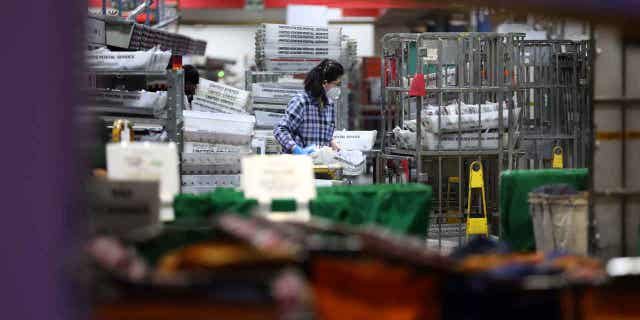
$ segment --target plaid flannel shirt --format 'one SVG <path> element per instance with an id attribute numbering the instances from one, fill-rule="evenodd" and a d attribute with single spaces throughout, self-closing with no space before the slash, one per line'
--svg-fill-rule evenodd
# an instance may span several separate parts
<path id="1" fill-rule="evenodd" d="M 330 102 L 321 109 L 319 105 L 318 99 L 311 97 L 307 92 L 300 93 L 293 97 L 289 103 L 284 116 L 275 127 L 273 132 L 275 137 L 281 145 L 285 152 L 291 153 L 293 148 L 297 145 L 302 148 L 312 145 L 321 146 L 329 146 L 332 139 L 335 128 L 335 110 L 334 103 Z"/>

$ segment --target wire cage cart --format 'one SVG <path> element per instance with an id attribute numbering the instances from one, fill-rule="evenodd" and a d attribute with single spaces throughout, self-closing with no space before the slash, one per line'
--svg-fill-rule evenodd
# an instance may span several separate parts
<path id="1" fill-rule="evenodd" d="M 517 150 L 515 162 L 509 166 L 536 169 L 555 167 L 568 167 L 573 168 L 586 166 L 589 152 L 587 144 L 591 119 L 590 111 L 589 80 L 590 70 L 589 41 L 578 42 L 565 40 L 526 40 L 517 42 L 518 53 L 516 57 L 518 90 L 517 100 L 523 106 L 519 124 L 519 135 L 512 142 Z"/>
<path id="2" fill-rule="evenodd" d="M 401 162 L 403 180 L 428 183 L 434 187 L 435 199 L 429 238 L 437 239 L 438 248 L 461 243 L 466 237 L 467 216 L 481 215 L 495 226 L 491 231 L 497 234 L 497 212 L 498 176 L 505 166 L 506 155 L 513 153 L 511 140 L 517 127 L 520 112 L 516 98 L 516 84 L 513 80 L 513 67 L 516 60 L 516 44 L 525 37 L 520 34 L 473 33 L 425 33 L 421 34 L 388 34 L 383 39 L 382 88 L 383 146 L 378 181 L 397 182 L 398 170 L 389 170 L 389 163 Z M 425 74 L 426 97 L 408 97 L 409 85 L 416 72 Z M 471 179 L 479 173 L 481 185 Z M 479 186 L 478 190 L 471 185 Z"/>
<path id="3" fill-rule="evenodd" d="M 507 168 L 585 167 L 588 160 L 591 115 L 589 89 L 591 68 L 590 43 L 586 41 L 526 41 L 523 34 L 474 33 L 425 33 L 421 34 L 386 34 L 382 41 L 382 149 L 376 174 L 377 181 L 394 183 L 411 181 L 427 183 L 434 187 L 435 199 L 429 238 L 441 248 L 461 243 L 469 233 L 466 229 L 474 215 L 488 219 L 487 233 L 498 234 L 498 182 L 500 172 Z M 408 97 L 409 85 L 416 72 L 424 74 L 427 95 L 423 97 Z"/>

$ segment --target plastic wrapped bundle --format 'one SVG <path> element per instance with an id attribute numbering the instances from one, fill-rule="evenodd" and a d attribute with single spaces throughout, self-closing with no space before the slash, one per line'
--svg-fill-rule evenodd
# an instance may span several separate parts
<path id="1" fill-rule="evenodd" d="M 164 72 L 171 58 L 171 51 L 162 51 L 157 46 L 146 51 L 112 51 L 105 48 L 101 48 L 89 51 L 87 55 L 87 65 L 90 70 L 103 71 L 129 71 L 152 72 Z"/>
<path id="2" fill-rule="evenodd" d="M 330 59 L 339 60 L 342 54 L 342 33 L 340 28 L 332 27 L 317 27 L 271 24 L 262 24 L 256 33 L 255 52 L 256 65 L 265 70 L 292 72 L 307 72 L 324 59 Z"/>
<path id="3" fill-rule="evenodd" d="M 252 89 L 252 96 L 254 103 L 258 102 L 259 103 L 284 104 L 288 104 L 292 97 L 304 90 L 303 84 L 279 83 L 255 83 L 251 85 Z"/>
<path id="4" fill-rule="evenodd" d="M 223 153 L 243 153 L 248 154 L 252 150 L 247 146 L 243 146 L 220 144 L 203 143 L 195 142 L 185 142 L 183 152 L 186 153 L 200 154 Z"/>
<path id="5" fill-rule="evenodd" d="M 339 164 L 343 169 L 343 175 L 356 176 L 362 174 L 365 168 L 366 159 L 361 151 L 353 150 L 342 150 L 338 152 L 333 151 L 331 147 L 322 147 L 312 154 L 314 164 L 319 165 L 325 165 L 329 166 Z"/>
<path id="6" fill-rule="evenodd" d="M 284 115 L 283 113 L 270 112 L 255 110 L 254 114 L 256 118 L 256 127 L 263 128 L 274 128 Z"/>
<path id="7" fill-rule="evenodd" d="M 422 113 L 422 130 L 434 133 L 438 133 L 442 130 L 446 130 L 495 129 L 499 128 L 499 111 L 493 109 L 493 105 L 480 106 L 481 111 L 478 115 L 478 106 L 473 106 L 469 105 L 464 107 L 468 111 L 464 111 L 459 114 L 452 112 L 454 108 L 450 106 L 439 108 L 427 107 Z M 502 120 L 503 118 L 503 128 L 509 128 L 509 110 L 503 109 Z M 404 122 L 405 128 L 416 132 L 416 120 L 409 120 Z M 514 121 L 517 122 L 521 108 L 516 108 L 512 111 L 514 115 Z"/>
<path id="8" fill-rule="evenodd" d="M 88 93 L 89 100 L 96 104 L 101 105 L 136 108 L 145 108 L 162 109 L 166 107 L 167 96 L 165 91 L 153 92 L 143 91 L 127 91 L 103 89 L 91 89 Z"/>
<path id="9" fill-rule="evenodd" d="M 498 133 L 495 131 L 484 131 L 480 135 L 476 132 L 468 132 L 460 134 L 456 133 L 444 134 L 436 134 L 429 132 L 423 131 L 421 144 L 424 150 L 439 150 L 457 150 L 459 146 L 464 150 L 476 149 L 487 150 L 498 149 Z M 416 141 L 416 133 L 412 131 L 395 128 L 393 132 L 398 147 L 406 149 L 415 149 Z"/>
<path id="10" fill-rule="evenodd" d="M 329 27 L 299 26 L 280 24 L 262 24 L 259 28 L 256 34 L 256 41 L 264 43 L 279 43 L 291 45 L 308 46 L 323 46 L 334 45 L 339 46 L 342 40 L 341 28 Z"/>
<path id="11" fill-rule="evenodd" d="M 183 113 L 184 123 L 184 141 L 215 143 L 238 145 L 248 145 L 251 140 L 255 123 L 255 116 L 236 114 L 230 114 L 205 112 L 185 110 Z"/>
<path id="12" fill-rule="evenodd" d="M 240 165 L 242 157 L 251 154 L 251 149 L 247 146 L 219 145 L 214 144 L 187 142 L 185 144 L 184 151 L 182 155 L 182 170 L 183 174 L 239 174 L 241 169 Z"/>
<path id="13" fill-rule="evenodd" d="M 200 79 L 193 102 L 194 110 L 203 111 L 229 113 L 245 113 L 249 95 L 248 91 L 242 90 L 216 82 L 211 81 L 204 79 Z"/>

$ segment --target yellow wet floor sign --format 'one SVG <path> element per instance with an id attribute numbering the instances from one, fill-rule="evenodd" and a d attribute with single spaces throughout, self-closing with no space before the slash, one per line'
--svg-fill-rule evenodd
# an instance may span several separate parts
<path id="1" fill-rule="evenodd" d="M 557 146 L 553 148 L 552 168 L 556 168 L 561 169 L 563 168 L 563 149 L 559 146 Z"/>
<path id="2" fill-rule="evenodd" d="M 483 235 L 488 236 L 488 229 L 487 214 L 485 193 L 482 164 L 478 161 L 474 161 L 470 166 L 469 190 L 468 195 L 467 218 L 467 224 L 466 233 L 468 238 L 471 235 Z M 480 189 L 482 197 L 482 210 L 481 217 L 471 217 L 471 194 L 474 189 Z"/>

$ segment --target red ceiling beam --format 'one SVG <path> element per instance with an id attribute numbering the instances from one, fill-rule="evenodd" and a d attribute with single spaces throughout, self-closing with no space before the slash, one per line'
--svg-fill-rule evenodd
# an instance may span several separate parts
<path id="1" fill-rule="evenodd" d="M 102 6 L 102 0 L 88 0 L 88 7 L 91 8 L 101 8 Z M 177 4 L 178 0 L 165 0 L 165 5 L 169 6 L 173 6 Z M 106 2 L 107 8 L 111 8 L 112 6 L 111 0 L 107 0 Z M 158 1 L 154 1 L 151 7 L 156 9 Z M 222 0 L 218 2 L 234 2 L 232 1 L 227 1 Z M 209 0 L 202 0 L 199 2 L 209 2 Z"/>
<path id="2" fill-rule="evenodd" d="M 377 17 L 381 16 L 384 10 L 385 9 L 381 9 L 373 8 L 375 9 L 361 8 L 346 8 L 342 10 L 342 16 L 345 17 Z"/>
<path id="3" fill-rule="evenodd" d="M 284 8 L 288 5 L 324 5 L 332 8 L 355 9 L 390 9 L 395 8 L 399 9 L 424 8 L 430 8 L 434 6 L 428 3 L 411 0 L 379 0 L 375 1 L 367 0 L 264 0 L 265 8 Z"/>
<path id="4" fill-rule="evenodd" d="M 365 0 L 272 0 L 264 0 L 264 4 L 265 8 L 286 8 L 287 5 L 321 5 L 333 8 L 368 10 L 372 10 L 366 14 L 375 14 L 375 10 L 395 8 L 401 9 L 424 8 L 430 8 L 434 5 L 414 0 L 379 0 L 375 1 Z M 245 7 L 245 0 L 181 0 L 178 2 L 181 9 L 240 9 Z M 88 0 L 89 7 L 102 7 L 102 0 Z M 356 11 L 349 11 L 355 16 L 364 16 L 364 10 L 361 14 Z M 175 4 L 177 1 L 166 1 L 167 4 Z M 111 8 L 111 1 L 107 0 L 107 6 Z M 379 14 L 373 15 L 378 16 Z"/>
<path id="5" fill-rule="evenodd" d="M 181 9 L 209 9 L 213 8 L 224 9 L 239 9 L 245 7 L 245 0 L 180 0 L 179 5 Z"/>

